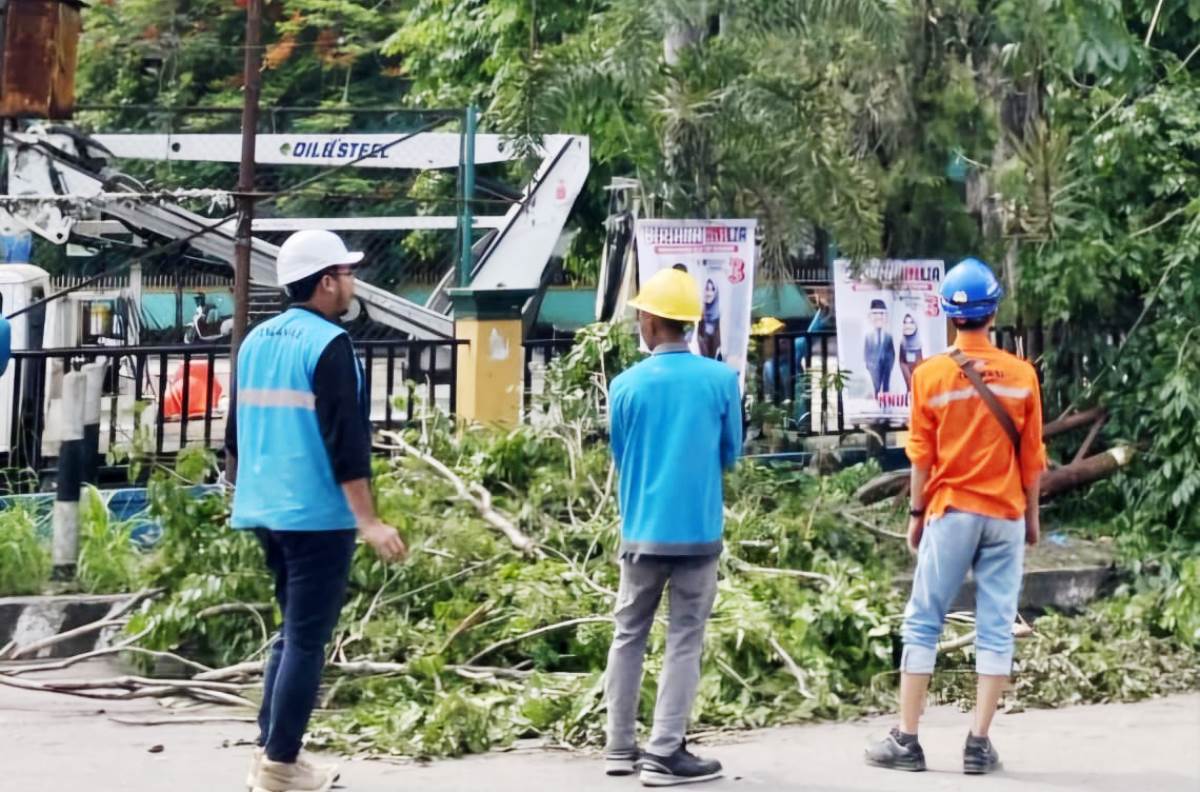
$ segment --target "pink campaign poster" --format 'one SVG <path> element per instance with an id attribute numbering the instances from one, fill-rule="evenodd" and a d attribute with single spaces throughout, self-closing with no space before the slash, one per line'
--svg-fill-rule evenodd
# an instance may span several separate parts
<path id="1" fill-rule="evenodd" d="M 839 355 L 838 366 L 844 378 L 843 402 L 846 424 L 885 421 L 896 424 L 906 424 L 909 416 L 912 371 L 925 359 L 945 351 L 947 344 L 947 328 L 937 295 L 946 270 L 942 260 L 869 260 L 853 267 L 850 260 L 835 260 L 835 298 Z"/>
<path id="2" fill-rule="evenodd" d="M 689 342 L 694 352 L 723 362 L 738 371 L 744 388 L 746 363 L 750 329 L 756 255 L 755 230 L 757 220 L 669 220 L 650 219 L 638 221 L 636 230 L 639 282 L 644 282 L 660 269 L 673 268 L 686 270 L 696 280 L 703 311 L 702 318 L 691 331 Z"/>

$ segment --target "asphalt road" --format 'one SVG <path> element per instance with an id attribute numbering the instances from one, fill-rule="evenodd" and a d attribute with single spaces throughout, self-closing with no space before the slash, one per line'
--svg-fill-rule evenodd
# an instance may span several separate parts
<path id="1" fill-rule="evenodd" d="M 1200 693 L 1132 704 L 1077 707 L 998 716 L 992 736 L 1006 766 L 1002 774 L 968 778 L 960 774 L 962 742 L 968 727 L 967 715 L 948 707 L 930 709 L 921 733 L 931 771 L 921 774 L 897 773 L 866 767 L 860 758 L 864 743 L 890 726 L 891 718 L 848 723 L 808 725 L 749 732 L 696 747 L 697 752 L 719 758 L 726 767 L 726 778 L 702 786 L 706 790 L 810 790 L 817 792 L 986 789 L 990 792 L 1079 789 L 1094 792 L 1195 792 L 1200 789 Z M 179 717 L 150 701 L 102 702 L 0 687 L 0 753 L 3 757 L 0 789 L 29 792 L 206 792 L 241 789 L 250 749 L 241 743 L 254 736 L 252 724 L 236 722 L 143 726 L 116 722 Z M 423 764 L 358 761 L 344 763 L 342 775 L 344 787 L 355 792 L 394 792 L 398 790 L 515 792 L 528 790 L 613 791 L 640 788 L 636 780 L 605 778 L 596 755 L 529 750 Z M 68 673 L 76 677 L 112 673 L 111 669 L 75 668 Z"/>

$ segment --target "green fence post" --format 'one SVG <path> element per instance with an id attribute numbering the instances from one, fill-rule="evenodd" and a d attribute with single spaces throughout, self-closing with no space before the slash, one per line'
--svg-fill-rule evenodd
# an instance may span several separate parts
<path id="1" fill-rule="evenodd" d="M 462 288 L 469 286 L 472 266 L 473 220 L 471 205 L 475 189 L 475 139 L 477 119 L 477 108 L 472 104 L 466 108 L 464 122 L 464 137 L 460 202 L 460 255 L 458 285 Z"/>

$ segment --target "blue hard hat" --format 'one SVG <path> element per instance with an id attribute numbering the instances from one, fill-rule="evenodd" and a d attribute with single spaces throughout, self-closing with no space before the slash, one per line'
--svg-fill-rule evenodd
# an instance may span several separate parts
<path id="1" fill-rule="evenodd" d="M 942 308 L 949 318 L 974 319 L 988 317 L 995 313 L 1004 294 L 1004 290 L 1000 282 L 987 264 L 977 258 L 969 257 L 961 261 L 948 272 L 941 286 L 940 295 Z"/>

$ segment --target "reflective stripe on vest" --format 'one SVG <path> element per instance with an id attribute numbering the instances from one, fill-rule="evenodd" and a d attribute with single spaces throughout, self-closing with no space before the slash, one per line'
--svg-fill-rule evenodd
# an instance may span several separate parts
<path id="1" fill-rule="evenodd" d="M 262 389 L 248 389 L 238 392 L 238 404 L 245 406 L 291 408 L 296 408 L 315 411 L 315 394 L 306 391 L 283 389 L 278 390 Z"/>

